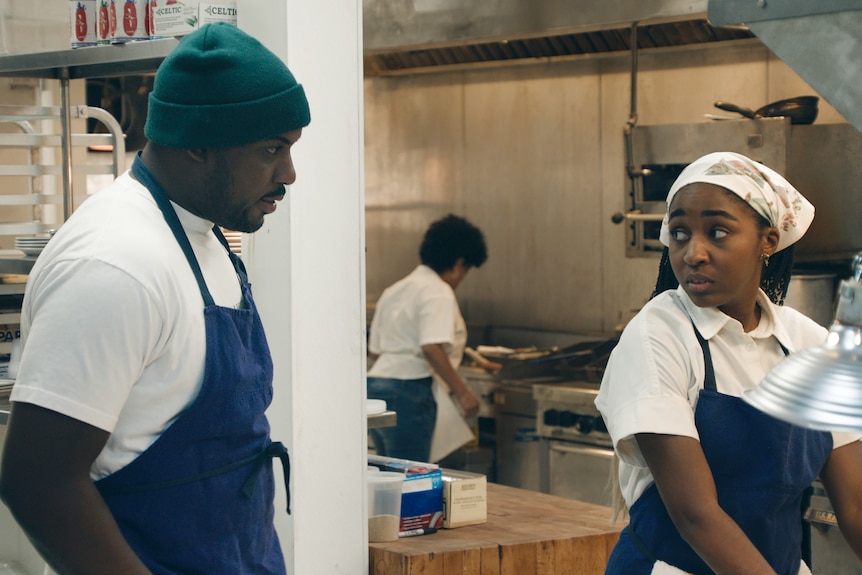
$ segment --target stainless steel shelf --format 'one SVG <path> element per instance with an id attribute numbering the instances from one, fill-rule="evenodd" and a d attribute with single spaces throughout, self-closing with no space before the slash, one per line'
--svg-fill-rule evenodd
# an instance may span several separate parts
<path id="1" fill-rule="evenodd" d="M 24 257 L 0 257 L 0 273 L 9 274 L 19 274 L 28 275 L 30 272 L 37 258 L 33 256 L 26 256 Z"/>
<path id="2" fill-rule="evenodd" d="M 155 72 L 162 60 L 171 52 L 178 42 L 177 38 L 162 38 L 162 39 L 110 45 L 103 45 L 47 52 L 12 55 L 0 57 L 0 76 L 63 79 L 73 79 L 140 74 Z"/>
<path id="3" fill-rule="evenodd" d="M 367 429 L 375 429 L 395 426 L 397 422 L 397 416 L 395 411 L 386 411 L 379 414 L 367 416 Z"/>

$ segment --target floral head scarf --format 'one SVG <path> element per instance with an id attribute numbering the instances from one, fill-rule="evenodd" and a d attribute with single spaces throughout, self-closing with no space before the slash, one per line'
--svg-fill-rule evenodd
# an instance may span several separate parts
<path id="1" fill-rule="evenodd" d="M 778 252 L 796 242 L 805 234 L 814 217 L 814 206 L 805 198 L 783 177 L 773 170 L 740 154 L 729 152 L 717 152 L 705 155 L 686 167 L 671 187 L 666 200 L 668 208 L 679 189 L 693 183 L 708 183 L 727 189 L 740 197 L 779 231 Z M 666 246 L 670 245 L 667 212 L 662 222 L 659 240 Z"/>

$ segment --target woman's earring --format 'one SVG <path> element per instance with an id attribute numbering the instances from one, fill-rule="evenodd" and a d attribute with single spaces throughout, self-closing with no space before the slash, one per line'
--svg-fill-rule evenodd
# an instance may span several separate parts
<path id="1" fill-rule="evenodd" d="M 765 267 L 768 267 L 769 265 L 769 258 L 770 258 L 769 254 L 764 253 L 764 254 L 761 255 L 761 258 L 763 262 Z"/>

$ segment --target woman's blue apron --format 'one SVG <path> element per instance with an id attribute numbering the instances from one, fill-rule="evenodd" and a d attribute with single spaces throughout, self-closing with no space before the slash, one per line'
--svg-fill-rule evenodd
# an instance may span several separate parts
<path id="1" fill-rule="evenodd" d="M 242 262 L 231 252 L 217 226 L 212 229 L 227 249 L 242 284 L 243 309 L 218 307 L 209 293 L 191 245 L 167 196 L 138 157 L 131 168 L 134 176 L 149 189 L 186 256 L 199 285 L 205 306 L 206 356 L 204 379 L 198 397 L 148 449 L 124 468 L 95 482 L 130 546 L 155 575 L 282 575 L 287 571 L 273 522 L 274 476 L 271 459 L 278 456 L 283 463 L 285 487 L 290 476 L 287 449 L 280 443 L 271 441 L 265 411 L 271 401 L 273 368 L 269 349 Z"/>
<path id="2" fill-rule="evenodd" d="M 704 454 L 712 472 L 721 508 L 736 522 L 779 575 L 797 575 L 801 562 L 803 492 L 818 475 L 832 449 L 831 433 L 811 431 L 780 421 L 751 407 L 740 398 L 718 393 L 708 342 L 694 329 L 703 351 L 705 367 L 704 389 L 700 391 L 695 414 L 695 422 Z M 713 575 L 712 571 L 692 548 L 682 539 L 661 499 L 656 486 L 652 483 L 630 509 L 630 523 L 622 532 L 607 565 L 605 575 L 649 575 L 657 559 L 694 575 Z"/>

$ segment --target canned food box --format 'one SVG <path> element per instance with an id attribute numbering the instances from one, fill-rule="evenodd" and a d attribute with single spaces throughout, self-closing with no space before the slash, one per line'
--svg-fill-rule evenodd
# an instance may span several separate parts
<path id="1" fill-rule="evenodd" d="M 113 0 L 121 9 L 117 16 L 118 19 L 116 31 L 112 40 L 114 44 L 135 41 L 148 40 L 151 35 L 151 4 L 152 0 Z"/>
<path id="2" fill-rule="evenodd" d="M 97 25 L 97 0 L 70 0 L 69 4 L 70 12 L 70 46 L 75 47 L 92 46 L 97 44 L 97 33 L 96 29 Z"/>
<path id="3" fill-rule="evenodd" d="M 220 2 L 199 2 L 195 0 L 166 0 L 158 0 L 158 4 L 153 9 L 153 26 L 152 37 L 183 36 L 209 23 L 216 22 L 225 22 L 236 25 L 237 21 L 237 13 L 236 2 L 232 0 L 224 0 Z"/>

